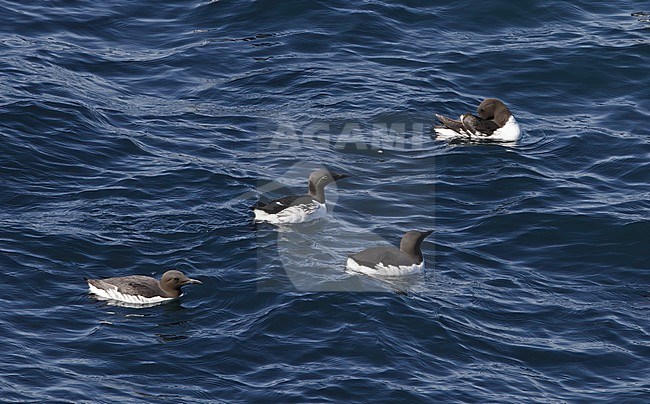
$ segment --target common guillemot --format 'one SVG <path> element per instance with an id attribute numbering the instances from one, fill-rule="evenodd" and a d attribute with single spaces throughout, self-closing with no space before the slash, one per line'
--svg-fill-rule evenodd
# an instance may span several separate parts
<path id="1" fill-rule="evenodd" d="M 390 276 L 399 276 L 415 274 L 424 270 L 424 261 L 421 249 L 421 245 L 423 240 L 434 231 L 421 232 L 417 231 L 409 231 L 402 237 L 399 248 L 391 246 L 382 246 L 369 248 L 355 254 L 350 254 L 347 261 L 346 268 L 351 271 L 364 273 L 369 275 Z"/>
<path id="2" fill-rule="evenodd" d="M 171 270 L 164 273 L 160 281 L 148 276 L 135 275 L 100 279 L 86 279 L 90 292 L 101 298 L 131 304 L 150 304 L 163 302 L 177 298 L 182 296 L 181 287 L 190 284 L 200 284 L 203 282 L 189 278 L 181 272 L 176 270 Z"/>
<path id="3" fill-rule="evenodd" d="M 299 223 L 313 220 L 325 217 L 327 210 L 324 190 L 327 185 L 340 179 L 348 177 L 348 175 L 332 173 L 324 169 L 320 169 L 311 173 L 308 180 L 308 194 L 304 195 L 287 196 L 267 203 L 257 202 L 252 208 L 255 215 L 255 221 L 260 222 L 268 222 L 274 224 Z"/>
<path id="4" fill-rule="evenodd" d="M 437 137 L 443 139 L 460 138 L 475 141 L 484 141 L 513 142 L 519 139 L 521 132 L 519 125 L 510 111 L 502 101 L 492 98 L 487 98 L 478 106 L 477 110 L 478 116 L 467 113 L 460 116 L 459 120 L 455 120 L 438 114 L 435 116 L 443 123 L 434 127 Z"/>

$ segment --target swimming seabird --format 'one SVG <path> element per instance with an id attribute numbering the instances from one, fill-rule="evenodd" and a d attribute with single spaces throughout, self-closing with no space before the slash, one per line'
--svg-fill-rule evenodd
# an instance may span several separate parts
<path id="1" fill-rule="evenodd" d="M 369 275 L 392 276 L 397 276 L 415 274 L 424 270 L 424 261 L 421 249 L 421 245 L 423 240 L 434 231 L 419 232 L 421 231 L 409 231 L 402 237 L 399 248 L 391 246 L 379 246 L 366 249 L 358 253 L 349 255 L 346 266 L 348 270 L 364 273 Z"/>
<path id="2" fill-rule="evenodd" d="M 90 292 L 101 298 L 127 303 L 138 304 L 144 304 L 159 303 L 177 298 L 182 295 L 181 287 L 190 284 L 202 284 L 199 280 L 189 278 L 181 272 L 176 270 L 171 270 L 164 273 L 160 281 L 148 276 L 133 275 L 129 276 L 100 279 L 87 279 Z"/>
<path id="3" fill-rule="evenodd" d="M 308 180 L 308 194 L 304 195 L 297 195 L 284 197 L 267 203 L 257 202 L 252 208 L 255 215 L 255 221 L 262 222 L 267 222 L 275 224 L 294 223 L 299 223 L 313 220 L 325 217 L 327 210 L 324 190 L 327 185 L 340 179 L 348 177 L 348 175 L 333 173 L 323 169 L 319 169 L 311 173 Z"/>
<path id="4" fill-rule="evenodd" d="M 441 121 L 442 125 L 436 125 L 434 129 L 439 138 L 458 138 L 470 140 L 483 141 L 513 142 L 519 139 L 521 133 L 519 125 L 510 111 L 502 101 L 492 98 L 487 98 L 478 106 L 477 110 L 478 116 L 467 113 L 462 115 L 456 120 L 437 114 L 436 117 Z"/>

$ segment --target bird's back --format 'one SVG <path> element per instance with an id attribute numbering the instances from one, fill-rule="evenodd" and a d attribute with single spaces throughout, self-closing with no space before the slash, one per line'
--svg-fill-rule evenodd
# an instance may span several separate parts
<path id="1" fill-rule="evenodd" d="M 103 279 L 94 279 L 88 280 L 89 284 L 97 288 L 107 290 L 114 290 L 125 295 L 139 296 L 149 298 L 160 296 L 166 297 L 166 295 L 160 288 L 157 280 L 148 276 L 133 275 L 133 276 L 109 278 Z"/>
<path id="2" fill-rule="evenodd" d="M 255 210 L 260 210 L 265 212 L 269 214 L 276 214 L 287 208 L 291 206 L 297 206 L 297 205 L 313 203 L 314 199 L 308 195 L 293 195 L 274 200 L 266 204 L 259 202 L 252 208 Z"/>
<path id="3" fill-rule="evenodd" d="M 355 254 L 352 254 L 348 257 L 363 265 L 372 268 L 379 264 L 395 266 L 406 266 L 416 264 L 413 258 L 398 248 L 390 246 L 383 247 L 372 247 Z"/>

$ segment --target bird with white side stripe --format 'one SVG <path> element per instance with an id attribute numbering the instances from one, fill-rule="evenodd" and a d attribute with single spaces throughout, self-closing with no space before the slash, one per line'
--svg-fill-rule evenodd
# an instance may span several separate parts
<path id="1" fill-rule="evenodd" d="M 460 116 L 458 121 L 438 114 L 435 115 L 442 124 L 433 127 L 438 139 L 462 139 L 472 141 L 515 142 L 520 138 L 521 132 L 520 128 L 516 120 L 508 108 L 502 101 L 492 98 L 487 98 L 478 106 L 477 111 L 478 116 L 467 113 Z"/>
<path id="2" fill-rule="evenodd" d="M 275 224 L 300 223 L 322 218 L 326 216 L 327 210 L 325 196 L 325 186 L 348 176 L 348 175 L 333 173 L 323 169 L 319 169 L 311 173 L 308 180 L 308 194 L 289 196 L 274 200 L 268 203 L 258 202 L 251 208 L 254 213 L 256 222 L 266 222 Z"/>
<path id="3" fill-rule="evenodd" d="M 168 301 L 180 297 L 182 294 L 181 287 L 190 284 L 201 284 L 201 281 L 189 278 L 181 272 L 176 270 L 171 270 L 164 273 L 160 281 L 152 277 L 137 275 L 99 279 L 86 279 L 91 293 L 104 300 L 112 300 L 120 302 L 138 305 L 138 304 L 147 305 Z"/>
<path id="4" fill-rule="evenodd" d="M 372 247 L 355 254 L 350 254 L 347 261 L 346 268 L 351 271 L 364 273 L 368 275 L 377 276 L 400 276 L 416 274 L 424 271 L 424 260 L 421 249 L 421 245 L 424 239 L 434 231 L 419 232 L 421 231 L 409 231 L 402 237 L 399 248 L 391 246 L 384 246 Z"/>

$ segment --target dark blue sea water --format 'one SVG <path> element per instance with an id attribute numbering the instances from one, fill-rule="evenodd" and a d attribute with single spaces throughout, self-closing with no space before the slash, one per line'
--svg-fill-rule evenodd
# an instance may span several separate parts
<path id="1" fill-rule="evenodd" d="M 339 402 L 348 401 L 529 402 L 650 402 L 650 94 L 650 4 L 638 1 L 444 1 L 242 1 L 88 2 L 62 1 L 0 2 L 0 264 L 3 278 L 0 299 L 0 402 Z M 203 281 L 174 303 L 139 309 L 112 305 L 90 298 L 83 278 L 142 274 L 156 276 L 173 267 Z M 452 116 L 472 111 L 485 96 L 505 100 L 524 130 L 518 145 L 450 144 L 430 137 L 435 112 Z M 323 166 L 352 176 L 327 189 L 331 212 L 328 219 L 290 227 L 254 226 L 249 208 L 255 201 L 305 191 L 307 174 Z M 346 255 L 376 244 L 397 244 L 404 231 L 436 229 L 422 246 L 428 268 L 423 275 L 401 279 L 376 279 L 345 272 Z"/>

